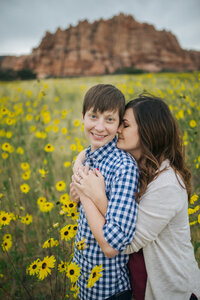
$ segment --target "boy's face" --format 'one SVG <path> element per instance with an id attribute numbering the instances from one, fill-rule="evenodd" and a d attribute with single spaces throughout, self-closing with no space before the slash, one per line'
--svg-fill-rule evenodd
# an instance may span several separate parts
<path id="1" fill-rule="evenodd" d="M 119 115 L 118 110 L 114 111 L 106 111 L 102 113 L 98 112 L 100 111 L 95 112 L 94 113 L 93 108 L 92 108 L 86 112 L 83 118 L 84 126 L 84 130 L 86 138 L 89 140 L 91 146 L 91 150 L 94 151 L 100 147 L 112 141 L 116 134 L 119 126 Z"/>

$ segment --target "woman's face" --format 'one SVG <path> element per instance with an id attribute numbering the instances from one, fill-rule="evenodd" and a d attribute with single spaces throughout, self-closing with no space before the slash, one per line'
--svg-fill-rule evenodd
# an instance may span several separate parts
<path id="1" fill-rule="evenodd" d="M 140 140 L 139 139 L 138 128 L 132 108 L 128 108 L 125 112 L 123 119 L 123 121 L 118 130 L 118 138 L 117 147 L 128 152 L 137 160 L 140 158 L 141 154 Z"/>

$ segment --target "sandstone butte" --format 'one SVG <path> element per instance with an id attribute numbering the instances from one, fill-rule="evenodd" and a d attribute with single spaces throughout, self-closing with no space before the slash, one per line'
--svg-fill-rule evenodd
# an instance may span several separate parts
<path id="1" fill-rule="evenodd" d="M 181 48 L 175 36 L 170 32 L 164 30 L 160 31 L 156 30 L 153 26 L 146 23 L 140 23 L 135 20 L 133 16 L 120 13 L 119 15 L 107 20 L 101 19 L 90 24 L 87 20 L 79 22 L 77 26 L 71 26 L 65 30 L 58 29 L 54 34 L 47 32 L 38 47 L 33 49 L 30 55 L 16 56 L 6 56 L 1 62 L 0 69 L 6 69 L 10 68 L 16 70 L 27 68 L 31 69 L 36 72 L 38 78 L 92 75 L 110 74 L 114 72 L 118 69 L 122 69 L 127 67 L 131 67 L 151 72 L 156 72 L 164 70 L 183 71 L 191 71 L 200 69 L 200 52 L 196 51 L 188 51 Z"/>

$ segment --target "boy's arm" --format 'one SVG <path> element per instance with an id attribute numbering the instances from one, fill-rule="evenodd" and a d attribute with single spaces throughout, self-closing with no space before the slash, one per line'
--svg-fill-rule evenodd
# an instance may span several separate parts
<path id="1" fill-rule="evenodd" d="M 138 206 L 135 200 L 135 193 L 137 190 L 138 179 L 139 173 L 136 164 L 130 164 L 128 165 L 122 165 L 116 170 L 112 185 L 110 190 L 108 206 L 107 212 L 105 216 L 106 222 L 103 228 L 104 237 L 111 247 L 119 251 L 123 251 L 127 245 L 132 241 L 135 232 L 137 212 Z"/>

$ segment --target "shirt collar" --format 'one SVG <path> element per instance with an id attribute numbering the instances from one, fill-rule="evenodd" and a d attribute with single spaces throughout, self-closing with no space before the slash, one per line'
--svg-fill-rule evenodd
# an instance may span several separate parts
<path id="1" fill-rule="evenodd" d="M 86 161 L 91 158 L 95 159 L 96 160 L 102 160 L 106 155 L 107 157 L 108 153 L 113 152 L 116 147 L 117 139 L 117 137 L 115 137 L 112 141 L 101 147 L 92 152 L 91 150 L 91 146 L 88 147 L 86 151 L 85 158 L 86 156 Z"/>
<path id="2" fill-rule="evenodd" d="M 169 166 L 170 168 L 170 162 L 167 158 L 166 160 L 164 160 L 161 164 L 159 168 L 159 171 L 161 171 L 165 169 L 166 167 L 166 170 Z M 158 173 L 158 171 L 157 169 L 155 173 Z"/>

